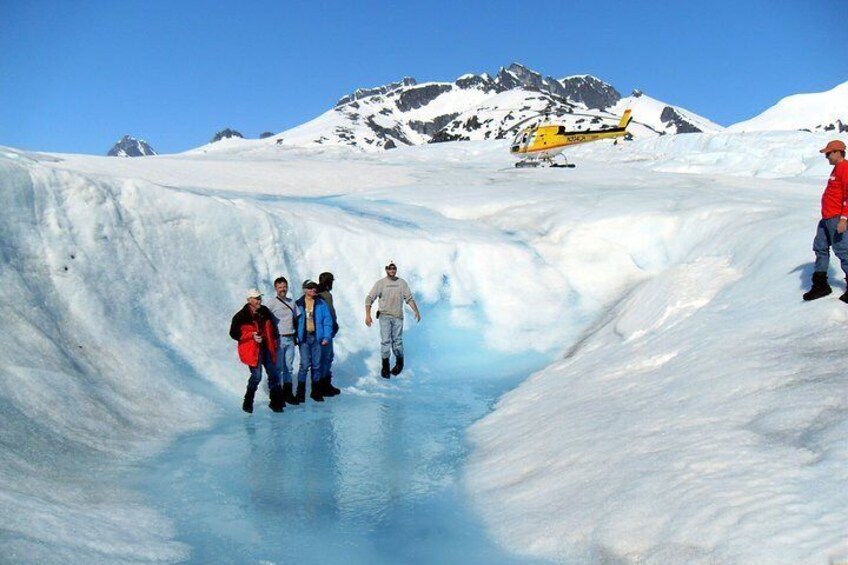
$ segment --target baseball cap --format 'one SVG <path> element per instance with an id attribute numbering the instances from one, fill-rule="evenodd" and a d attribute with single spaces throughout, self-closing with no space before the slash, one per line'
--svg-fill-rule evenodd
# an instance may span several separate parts
<path id="1" fill-rule="evenodd" d="M 247 291 L 247 298 L 260 298 L 262 297 L 262 293 L 257 289 L 256 288 L 252 288 Z"/>
<path id="2" fill-rule="evenodd" d="M 304 289 L 308 289 L 312 288 L 316 289 L 320 286 L 315 282 L 309 279 L 307 279 L 303 282 L 302 287 Z"/>
<path id="3" fill-rule="evenodd" d="M 388 263 L 387 263 L 385 268 L 395 267 L 396 269 L 396 266 L 393 260 L 390 259 Z"/>
<path id="4" fill-rule="evenodd" d="M 833 140 L 828 143 L 824 148 L 820 150 L 820 153 L 826 154 L 832 151 L 841 151 L 846 152 L 846 144 L 839 140 Z"/>

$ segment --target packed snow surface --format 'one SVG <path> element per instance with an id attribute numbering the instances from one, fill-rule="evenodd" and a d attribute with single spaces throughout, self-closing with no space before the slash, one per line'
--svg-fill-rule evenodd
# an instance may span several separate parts
<path id="1" fill-rule="evenodd" d="M 161 453 L 180 433 L 207 428 L 239 405 L 245 376 L 225 329 L 249 286 L 270 290 L 272 279 L 283 273 L 295 284 L 330 269 L 339 281 L 334 295 L 344 333 L 336 348 L 338 359 L 362 357 L 361 371 L 336 377 L 348 396 L 376 393 L 377 336 L 362 323 L 364 295 L 392 258 L 424 308 L 450 312 L 439 339 L 467 343 L 470 335 L 493 353 L 555 356 L 556 360 L 509 392 L 467 432 L 471 448 L 462 481 L 493 540 L 518 555 L 564 563 L 751 564 L 821 564 L 848 560 L 848 403 L 844 336 L 848 307 L 835 298 L 845 290 L 834 261 L 834 295 L 811 303 L 800 301 L 812 269 L 811 240 L 829 167 L 817 151 L 831 136 L 803 133 L 734 134 L 724 132 L 586 145 L 568 152 L 577 169 L 514 169 L 506 142 L 450 143 L 369 154 L 337 149 L 306 150 L 257 142 L 220 143 L 188 153 L 129 160 L 31 153 L 0 147 L 0 289 L 5 330 L 0 337 L 0 515 L 0 553 L 7 562 L 170 562 L 191 559 L 192 548 L 178 539 L 173 522 L 113 479 L 122 465 Z M 418 350 L 418 364 L 426 365 L 429 352 Z"/>

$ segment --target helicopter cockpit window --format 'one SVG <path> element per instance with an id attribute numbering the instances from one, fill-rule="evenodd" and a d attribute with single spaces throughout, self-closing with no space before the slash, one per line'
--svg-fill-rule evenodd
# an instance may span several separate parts
<path id="1" fill-rule="evenodd" d="M 557 135 L 565 135 L 566 131 L 564 126 L 560 125 L 557 130 Z"/>

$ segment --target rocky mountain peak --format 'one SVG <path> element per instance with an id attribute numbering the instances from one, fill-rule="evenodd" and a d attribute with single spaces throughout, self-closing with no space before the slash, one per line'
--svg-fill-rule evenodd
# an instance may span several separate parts
<path id="1" fill-rule="evenodd" d="M 243 138 L 244 136 L 239 132 L 229 128 L 220 131 L 212 138 L 211 143 L 214 143 L 223 139 L 234 138 Z"/>
<path id="2" fill-rule="evenodd" d="M 110 150 L 106 156 L 119 157 L 139 157 L 151 155 L 158 155 L 155 151 L 146 141 L 137 139 L 128 135 L 124 135 Z"/>
<path id="3" fill-rule="evenodd" d="M 555 79 L 551 77 L 544 77 L 539 73 L 528 68 L 518 63 L 513 63 L 507 68 L 501 68 L 495 80 L 502 90 L 510 90 L 516 88 L 521 88 L 549 93 L 561 97 L 565 98 L 565 92 L 561 84 Z"/>
<path id="4" fill-rule="evenodd" d="M 409 87 L 417 85 L 417 81 L 411 77 L 404 77 L 399 81 L 372 88 L 361 88 L 343 97 L 336 103 L 336 107 L 342 106 L 351 102 L 374 95 L 385 94 L 405 87 Z"/>
<path id="5" fill-rule="evenodd" d="M 676 133 L 700 133 L 702 130 L 693 124 L 684 116 L 674 108 L 670 106 L 663 107 L 660 117 L 660 120 L 668 126 L 674 126 Z"/>
<path id="6" fill-rule="evenodd" d="M 616 104 L 623 97 L 614 87 L 595 77 L 590 75 L 581 75 L 564 78 L 560 81 L 565 93 L 564 97 L 572 101 L 584 104 L 588 108 L 593 109 L 604 110 Z"/>
<path id="7" fill-rule="evenodd" d="M 467 89 L 478 88 L 482 90 L 495 93 L 503 90 L 493 78 L 486 73 L 481 74 L 483 75 L 468 74 L 461 76 L 455 81 L 455 85 L 461 89 Z"/>

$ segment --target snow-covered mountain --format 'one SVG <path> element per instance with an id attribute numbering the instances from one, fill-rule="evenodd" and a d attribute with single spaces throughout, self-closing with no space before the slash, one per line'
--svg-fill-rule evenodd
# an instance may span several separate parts
<path id="1" fill-rule="evenodd" d="M 156 151 L 144 140 L 137 139 L 128 135 L 124 135 L 111 149 L 106 155 L 112 157 L 139 157 L 153 155 L 157 155 Z"/>
<path id="2" fill-rule="evenodd" d="M 511 136 L 518 125 L 546 115 L 573 128 L 613 125 L 626 107 L 634 108 L 634 122 L 630 130 L 636 136 L 697 132 L 719 132 L 722 127 L 687 110 L 652 99 L 637 92 L 625 98 L 611 85 L 588 74 L 557 79 L 545 76 L 514 62 L 507 68 L 501 68 L 496 76 L 467 74 L 452 82 L 418 83 L 409 76 L 395 83 L 370 89 L 360 89 L 340 99 L 335 108 L 309 122 L 275 136 L 272 142 L 294 146 L 339 145 L 376 150 L 441 141 L 499 139 Z"/>
<path id="3" fill-rule="evenodd" d="M 815 132 L 832 132 L 836 134 L 848 133 L 848 82 L 845 82 L 826 92 L 798 94 L 786 97 L 773 106 L 754 118 L 734 124 L 728 128 L 729 131 L 740 132 L 794 130 L 805 130 Z"/>

